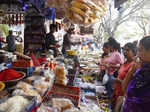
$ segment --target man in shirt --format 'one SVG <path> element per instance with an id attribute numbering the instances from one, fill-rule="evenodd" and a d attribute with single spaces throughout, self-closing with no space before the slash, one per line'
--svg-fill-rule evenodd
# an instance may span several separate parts
<path id="1" fill-rule="evenodd" d="M 46 46 L 45 44 L 47 51 L 49 49 L 53 50 L 54 54 L 54 57 L 58 56 L 58 48 L 57 50 L 58 46 L 59 48 L 58 41 L 55 40 L 55 38 L 54 34 L 56 31 L 57 26 L 55 24 L 51 24 L 50 27 L 50 34 L 49 32 L 46 36 L 45 42 Z"/>
<path id="2" fill-rule="evenodd" d="M 9 34 L 6 39 L 6 41 L 8 45 L 8 50 L 9 52 L 13 52 L 16 51 L 16 46 L 15 42 L 17 39 L 18 38 L 13 35 L 13 31 L 11 30 L 10 29 Z"/>
<path id="3" fill-rule="evenodd" d="M 75 44 L 71 41 L 71 36 L 74 32 L 74 27 L 70 27 L 67 32 L 64 36 L 63 39 L 63 43 L 62 52 L 65 56 L 66 54 L 66 50 L 70 50 L 71 49 L 71 45 Z"/>

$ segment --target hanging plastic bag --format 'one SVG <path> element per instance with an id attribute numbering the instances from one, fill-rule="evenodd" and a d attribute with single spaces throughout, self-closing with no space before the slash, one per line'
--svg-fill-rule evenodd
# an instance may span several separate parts
<path id="1" fill-rule="evenodd" d="M 104 76 L 102 82 L 103 85 L 107 84 L 107 83 L 109 80 L 108 72 L 106 71 Z"/>

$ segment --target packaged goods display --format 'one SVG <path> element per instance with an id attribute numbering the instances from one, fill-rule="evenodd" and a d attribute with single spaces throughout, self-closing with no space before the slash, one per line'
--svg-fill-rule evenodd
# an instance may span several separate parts
<path id="1" fill-rule="evenodd" d="M 65 69 L 63 66 L 56 66 L 55 71 L 56 80 L 55 81 L 56 84 L 67 85 L 67 79 Z"/>
<path id="2" fill-rule="evenodd" d="M 97 56 L 89 52 L 86 54 L 82 53 L 78 54 L 78 51 L 75 59 L 74 56 L 69 56 L 61 58 L 61 60 L 52 58 L 54 59 L 46 60 L 42 65 L 38 66 L 34 66 L 34 64 L 31 67 L 30 61 L 33 60 L 19 54 L 19 59 L 12 63 L 13 67 L 5 67 L 4 65 L 0 72 L 2 74 L 6 74 L 0 76 L 0 79 L 7 80 L 16 79 L 21 77 L 22 75 L 18 70 L 24 71 L 25 77 L 20 80 L 17 80 L 15 84 L 11 87 L 8 87 L 4 85 L 4 89 L 1 89 L 0 94 L 1 94 L 0 101 L 0 111 L 21 112 L 104 112 L 109 110 L 109 102 L 108 98 L 104 98 L 105 94 L 99 94 L 105 92 L 105 89 L 100 88 L 98 84 L 97 78 L 97 69 L 98 67 L 96 63 L 97 61 Z M 27 71 L 32 69 L 30 68 L 34 67 L 34 71 Z M 3 84 L 0 83 L 0 87 L 3 88 Z M 34 99 L 27 98 L 29 97 L 34 97 Z M 14 105 L 10 106 L 11 103 L 14 103 Z M 6 73 L 10 73 L 7 77 Z M 15 108 L 16 105 L 20 107 Z M 29 65 L 25 64 L 26 61 Z M 26 75 L 29 73 L 31 75 Z"/>

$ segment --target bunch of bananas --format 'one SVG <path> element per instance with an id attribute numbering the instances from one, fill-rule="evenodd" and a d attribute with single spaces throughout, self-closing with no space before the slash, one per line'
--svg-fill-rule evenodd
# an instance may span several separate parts
<path id="1" fill-rule="evenodd" d="M 93 2 L 88 1 L 84 0 L 72 0 L 67 6 L 65 11 L 66 15 L 66 17 L 74 23 L 76 24 L 89 25 L 95 22 L 95 20 L 97 20 L 102 16 L 105 14 L 106 10 L 103 4 L 100 1 L 98 5 L 93 3 Z"/>

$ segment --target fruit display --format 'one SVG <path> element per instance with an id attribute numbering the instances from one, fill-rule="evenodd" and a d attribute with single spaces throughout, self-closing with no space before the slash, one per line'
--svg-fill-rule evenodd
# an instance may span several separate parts
<path id="1" fill-rule="evenodd" d="M 101 17 L 105 15 L 106 9 L 104 5 L 104 4 L 97 0 L 94 2 L 95 1 L 85 0 L 72 0 L 67 6 L 65 11 L 66 13 L 66 17 L 71 21 L 76 24 L 81 24 L 86 26 L 94 23 L 98 21 Z"/>
<path id="2" fill-rule="evenodd" d="M 61 0 L 61 3 L 60 0 L 47 0 L 47 6 L 53 7 L 57 9 L 55 10 L 59 10 L 61 8 L 62 11 L 62 7 L 65 12 L 64 18 L 65 17 L 71 21 L 72 23 L 77 24 L 83 25 L 86 26 L 94 23 L 98 21 L 101 17 L 105 15 L 106 9 L 106 5 L 105 0 Z"/>

